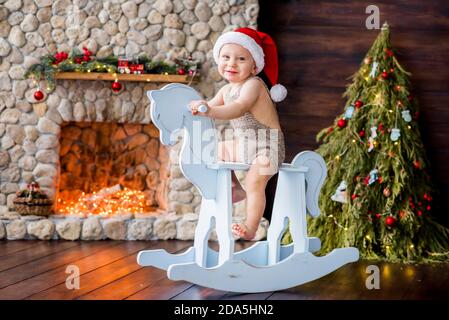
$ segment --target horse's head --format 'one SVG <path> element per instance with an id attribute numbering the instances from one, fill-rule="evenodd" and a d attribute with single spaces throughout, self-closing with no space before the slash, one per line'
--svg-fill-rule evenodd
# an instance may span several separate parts
<path id="1" fill-rule="evenodd" d="M 190 101 L 200 99 L 199 94 L 193 89 L 185 85 L 179 84 L 169 84 L 158 90 L 152 90 L 147 92 L 147 95 L 151 101 L 151 108 L 150 115 L 153 123 L 160 131 L 160 140 L 165 145 L 173 145 L 177 140 L 174 134 L 183 127 L 184 116 L 188 113 L 187 107 Z"/>

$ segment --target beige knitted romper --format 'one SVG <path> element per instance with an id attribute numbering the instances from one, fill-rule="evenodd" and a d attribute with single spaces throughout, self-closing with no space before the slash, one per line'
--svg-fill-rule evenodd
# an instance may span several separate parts
<path id="1" fill-rule="evenodd" d="M 246 112 L 243 116 L 229 121 L 234 130 L 234 139 L 238 142 L 237 151 L 237 161 L 252 164 L 255 158 L 259 156 L 266 156 L 270 162 L 270 166 L 261 174 L 272 175 L 278 172 L 280 166 L 283 162 L 285 158 L 285 145 L 284 136 L 281 130 L 269 127 L 259 122 L 250 112 Z M 236 93 L 230 96 L 229 91 L 224 95 L 224 101 L 226 105 L 239 97 L 241 86 L 239 86 Z M 269 91 L 262 79 L 258 77 L 251 77 L 261 81 L 269 94 Z"/>

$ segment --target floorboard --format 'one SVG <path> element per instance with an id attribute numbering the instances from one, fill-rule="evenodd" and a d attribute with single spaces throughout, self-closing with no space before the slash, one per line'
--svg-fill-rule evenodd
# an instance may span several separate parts
<path id="1" fill-rule="evenodd" d="M 41 299 L 46 300 L 71 300 L 75 299 L 86 300 L 380 300 L 437 300 L 446 299 L 449 295 L 449 262 L 430 264 L 408 264 L 361 260 L 356 263 L 349 264 L 322 278 L 293 288 L 276 292 L 245 294 L 216 290 L 199 286 L 183 281 L 172 281 L 168 279 L 165 271 L 150 267 L 141 267 L 136 262 L 137 252 L 147 249 L 163 249 L 173 253 L 181 253 L 192 245 L 191 241 L 170 240 L 166 241 L 37 241 L 8 241 L 0 242 L 0 300 L 22 299 L 33 300 Z M 79 269 L 80 289 L 67 289 L 66 280 L 69 275 L 66 271 L 67 265 L 76 265 Z M 380 289 L 369 289 L 366 285 L 372 273 L 368 271 L 367 266 L 378 266 Z M 236 242 L 236 252 L 253 244 L 249 242 Z M 212 241 L 209 245 L 217 251 L 219 245 Z"/>
<path id="2" fill-rule="evenodd" d="M 37 245 L 42 242 L 39 240 L 18 240 L 14 241 L 0 241 L 0 257 L 6 256 L 6 255 L 20 251 L 25 250 Z"/>
<path id="3" fill-rule="evenodd" d="M 139 291 L 156 283 L 166 277 L 166 272 L 155 268 L 141 267 L 139 269 L 105 285 L 81 296 L 77 299 L 88 300 L 101 299 L 118 300 L 125 299 L 135 294 Z M 163 242 L 158 242 L 157 248 L 162 248 L 171 253 L 180 253 L 192 245 L 192 242 L 183 242 L 165 241 Z"/>

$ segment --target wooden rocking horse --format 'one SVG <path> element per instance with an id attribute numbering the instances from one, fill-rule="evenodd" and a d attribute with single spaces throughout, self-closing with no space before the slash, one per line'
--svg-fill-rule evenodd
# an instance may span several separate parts
<path id="1" fill-rule="evenodd" d="M 179 161 L 180 167 L 187 180 L 196 186 L 202 196 L 201 208 L 195 234 L 193 247 L 180 254 L 171 254 L 163 250 L 149 250 L 138 252 L 137 263 L 142 266 L 153 266 L 167 271 L 170 280 L 183 280 L 199 285 L 219 290 L 245 293 L 275 291 L 297 286 L 324 276 L 349 263 L 359 260 L 359 251 L 355 248 L 339 248 L 324 256 L 316 256 L 311 253 L 320 250 L 321 243 L 318 238 L 307 237 L 306 212 L 315 217 L 319 215 L 318 196 L 327 173 L 326 165 L 321 156 L 314 152 L 304 151 L 295 156 L 291 164 L 283 163 L 280 168 L 271 221 L 266 241 L 258 241 L 245 250 L 234 252 L 234 241 L 232 233 L 231 170 L 249 170 L 249 164 L 216 161 L 217 141 L 213 119 L 202 116 L 193 116 L 188 108 L 189 102 L 193 100 L 200 100 L 201 96 L 191 87 L 180 84 L 169 84 L 158 90 L 147 91 L 147 95 L 151 101 L 151 118 L 154 124 L 160 131 L 160 140 L 165 145 L 173 145 L 176 141 L 174 136 L 180 129 L 184 129 L 183 143 Z M 213 250 L 207 245 L 211 229 L 215 224 L 219 245 L 219 253 Z M 281 245 L 281 238 L 287 226 L 288 220 L 293 241 L 290 245 Z"/>

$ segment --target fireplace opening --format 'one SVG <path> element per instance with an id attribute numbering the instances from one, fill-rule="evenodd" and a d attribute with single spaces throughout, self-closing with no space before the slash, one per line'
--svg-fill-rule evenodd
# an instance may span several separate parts
<path id="1" fill-rule="evenodd" d="M 89 215 L 109 216 L 120 214 L 155 214 L 166 207 L 163 176 L 167 158 L 160 146 L 158 129 L 151 124 L 92 123 L 88 122 L 66 122 L 61 125 L 60 148 L 60 163 L 59 186 L 56 197 L 56 214 L 73 215 Z"/>

